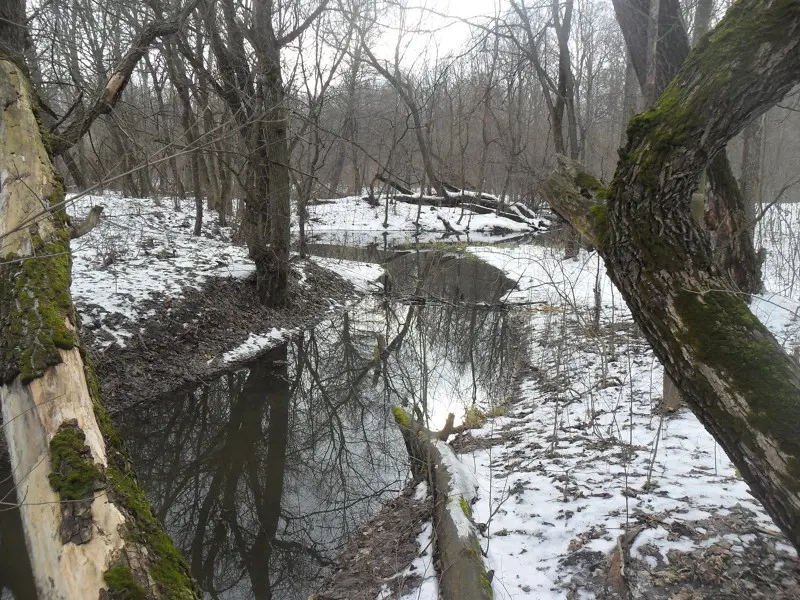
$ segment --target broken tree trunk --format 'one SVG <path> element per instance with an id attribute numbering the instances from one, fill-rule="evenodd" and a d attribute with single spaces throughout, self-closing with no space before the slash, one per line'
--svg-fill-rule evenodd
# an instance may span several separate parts
<path id="1" fill-rule="evenodd" d="M 102 404 L 100 389 L 80 344 L 76 313 L 70 297 L 70 233 L 63 203 L 64 191 L 45 148 L 34 111 L 34 97 L 24 73 L 15 63 L 0 55 L 0 130 L 5 131 L 0 144 L 0 170 L 4 175 L 0 201 L 0 404 L 28 552 L 39 599 L 138 598 L 196 599 L 200 597 L 183 558 L 152 513 Z"/>
<path id="2" fill-rule="evenodd" d="M 491 576 L 486 570 L 476 528 L 471 521 L 471 503 L 476 494 L 475 489 L 456 455 L 447 443 L 439 439 L 439 435 L 428 431 L 401 408 L 395 407 L 393 411 L 396 422 L 404 438 L 411 462 L 413 475 L 418 479 L 426 479 L 434 502 L 433 514 L 440 596 L 443 600 L 488 600 L 492 599 Z"/>
<path id="3" fill-rule="evenodd" d="M 546 183 L 547 200 L 597 246 L 610 275 L 670 377 L 680 387 L 689 406 L 730 457 L 753 492 L 796 548 L 800 548 L 800 367 L 793 361 L 763 324 L 752 314 L 729 273 L 718 266 L 707 232 L 697 224 L 691 212 L 691 200 L 702 172 L 733 136 L 779 100 L 800 80 L 800 2 L 794 1 L 739 0 L 714 30 L 704 37 L 651 110 L 634 118 L 628 129 L 628 139 L 612 184 L 599 195 L 608 198 L 607 206 L 580 195 L 577 168 L 565 168 Z"/>

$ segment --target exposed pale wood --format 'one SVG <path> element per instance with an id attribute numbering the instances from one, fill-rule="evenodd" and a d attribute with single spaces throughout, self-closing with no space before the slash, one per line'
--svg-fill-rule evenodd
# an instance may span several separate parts
<path id="1" fill-rule="evenodd" d="M 86 483 L 91 489 L 85 498 L 63 497 L 55 491 L 49 477 L 53 472 L 50 443 L 65 424 L 81 430 L 90 455 L 80 460 L 91 461 L 103 473 L 112 466 L 108 460 L 109 447 L 98 422 L 95 401 L 92 397 L 74 323 L 74 308 L 69 300 L 69 274 L 57 269 L 69 268 L 63 259 L 37 254 L 43 248 L 63 248 L 69 253 L 66 215 L 62 212 L 54 216 L 48 209 L 51 198 L 58 201 L 61 192 L 33 111 L 34 97 L 26 78 L 12 61 L 0 59 L 0 151 L 0 172 L 7 174 L 0 192 L 0 257 L 15 252 L 14 260 L 0 263 L 0 344 L 0 406 L 3 418 L 3 431 L 10 456 L 24 534 L 38 597 L 43 600 L 80 600 L 99 597 L 106 584 L 104 576 L 111 565 L 123 565 L 150 598 L 175 597 L 174 592 L 189 600 L 200 596 L 189 577 L 181 590 L 163 591 L 151 573 L 154 562 L 162 558 L 145 537 L 131 535 L 138 527 L 117 494 L 108 494 L 102 475 Z M 186 573 L 180 558 L 171 563 L 178 582 Z M 42 358 L 39 348 L 53 348 Z"/>

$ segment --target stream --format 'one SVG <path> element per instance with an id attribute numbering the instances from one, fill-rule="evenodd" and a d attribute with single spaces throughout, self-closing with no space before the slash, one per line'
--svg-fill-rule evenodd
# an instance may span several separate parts
<path id="1" fill-rule="evenodd" d="M 387 252 L 339 245 L 311 249 L 327 256 L 384 263 L 388 276 L 385 294 L 366 296 L 343 313 L 324 320 L 243 368 L 191 389 L 184 389 L 118 414 L 115 420 L 146 493 L 176 544 L 183 551 L 207 599 L 305 600 L 322 586 L 333 558 L 387 499 L 401 491 L 409 479 L 406 450 L 390 411 L 397 404 L 423 418 L 431 429 L 440 429 L 451 411 L 460 419 L 471 406 L 487 412 L 502 406 L 512 391 L 513 375 L 525 343 L 516 315 L 499 305 L 512 283 L 499 271 L 471 257 L 432 251 Z M 34 599 L 21 573 L 26 569 L 10 560 L 8 546 L 24 544 L 12 510 L 0 514 L 0 581 L 1 599 Z"/>

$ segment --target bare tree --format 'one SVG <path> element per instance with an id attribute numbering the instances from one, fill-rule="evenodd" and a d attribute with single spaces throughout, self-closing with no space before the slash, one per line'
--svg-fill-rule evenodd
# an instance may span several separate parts
<path id="1" fill-rule="evenodd" d="M 0 373 L 0 401 L 4 423 L 3 430 L 12 462 L 26 544 L 39 597 L 78 599 L 102 594 L 149 596 L 159 598 L 199 598 L 200 594 L 189 575 L 186 564 L 150 510 L 104 408 L 101 391 L 79 341 L 75 310 L 70 297 L 70 232 L 65 212 L 63 187 L 54 172 L 34 110 L 36 99 L 22 65 L 19 29 L 23 21 L 0 20 L 0 40 L 16 40 L 7 52 L 0 53 L 0 124 L 5 133 L 0 148 L 0 163 L 4 176 L 0 206 Z M 16 19 L 25 12 L 24 1 L 18 0 L 8 14 Z M 124 83 L 118 80 L 107 89 L 120 90 Z"/>

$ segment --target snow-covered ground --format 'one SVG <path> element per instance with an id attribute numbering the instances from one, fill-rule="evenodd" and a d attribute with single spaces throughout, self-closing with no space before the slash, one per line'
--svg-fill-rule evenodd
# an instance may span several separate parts
<path id="1" fill-rule="evenodd" d="M 723 544 L 733 552 L 746 552 L 754 536 L 717 528 L 715 519 L 730 514 L 774 540 L 772 550 L 786 563 L 795 557 L 719 447 L 688 410 L 663 419 L 658 409 L 663 371 L 635 327 L 624 303 L 611 285 L 597 256 L 583 252 L 577 260 L 562 261 L 562 251 L 524 244 L 513 248 L 473 247 L 468 252 L 505 272 L 517 285 L 507 299 L 518 304 L 530 334 L 530 369 L 521 381 L 519 396 L 505 416 L 492 419 L 473 435 L 484 440 L 483 448 L 461 455 L 462 462 L 478 479 L 478 500 L 473 509 L 475 520 L 487 524 L 483 547 L 493 573 L 495 598 L 591 598 L 591 566 L 610 554 L 620 533 L 639 527 L 630 557 L 650 566 L 652 578 L 688 553 Z M 202 236 L 192 236 L 193 206 L 176 211 L 168 200 L 158 207 L 154 201 L 108 195 L 82 197 L 70 210 L 78 218 L 99 202 L 105 206 L 102 225 L 73 243 L 73 297 L 87 325 L 102 329 L 120 345 L 151 315 L 146 301 L 171 302 L 213 277 L 243 277 L 253 271 L 245 249 L 230 243 L 231 231 L 220 227 L 214 213 L 207 214 Z M 764 275 L 769 292 L 754 301 L 753 308 L 791 353 L 800 345 L 800 251 L 792 233 L 800 222 L 798 205 L 778 206 L 778 218 L 765 221 L 757 238 L 770 252 Z M 415 206 L 399 203 L 390 207 L 389 230 L 382 228 L 384 212 L 355 198 L 311 207 L 310 232 L 323 240 L 366 244 L 385 239 L 407 240 L 414 231 Z M 477 214 L 457 225 L 459 209 L 423 209 L 420 228 L 436 238 L 445 230 L 437 215 L 473 234 L 499 227 L 518 233 L 531 230 L 527 225 Z M 318 258 L 316 262 L 352 280 L 359 289 L 369 290 L 382 271 L 374 265 Z M 231 350 L 231 360 L 263 350 L 287 333 L 278 330 L 254 335 L 240 348 Z M 589 329 L 597 285 L 601 299 L 601 336 Z M 410 598 L 436 598 L 435 579 L 426 577 L 424 586 Z M 414 567 L 430 571 L 430 556 Z M 429 533 L 419 543 L 429 545 Z"/>
<path id="2" fill-rule="evenodd" d="M 102 329 L 107 340 L 104 345 L 115 342 L 123 347 L 137 325 L 142 325 L 152 313 L 144 301 L 171 302 L 181 297 L 187 288 L 198 288 L 211 277 L 245 277 L 254 271 L 246 249 L 230 243 L 231 229 L 220 228 L 216 213 L 207 213 L 201 236 L 193 236 L 194 208 L 190 203 L 184 203 L 181 210 L 176 210 L 170 200 L 164 200 L 161 206 L 151 199 L 126 198 L 115 194 L 101 196 L 84 196 L 71 205 L 69 210 L 72 218 L 83 218 L 96 204 L 104 205 L 101 224 L 86 235 L 72 242 L 73 269 L 71 292 L 84 324 L 93 329 Z"/>
<path id="3" fill-rule="evenodd" d="M 492 241 L 504 237 L 518 236 L 539 229 L 546 229 L 550 224 L 546 218 L 536 219 L 527 224 L 492 214 L 475 214 L 468 210 L 463 214 L 460 208 L 422 206 L 420 214 L 418 229 L 416 225 L 418 206 L 402 202 L 390 202 L 387 216 L 384 203 L 373 207 L 360 197 L 354 196 L 309 206 L 307 235 L 310 242 L 332 244 L 363 245 L 387 242 L 388 246 L 406 242 L 416 233 L 421 241 L 433 241 L 441 238 L 446 232 L 441 219 L 445 219 L 451 227 L 462 234 L 447 236 L 450 241 L 464 240 L 473 242 Z"/>
<path id="4" fill-rule="evenodd" d="M 592 570 L 613 552 L 619 536 L 630 530 L 637 534 L 631 546 L 631 558 L 646 568 L 649 585 L 657 585 L 661 574 L 678 569 L 675 562 L 721 546 L 727 554 L 759 552 L 750 548 L 759 531 L 772 541 L 777 565 L 788 564 L 796 556 L 712 437 L 687 409 L 665 418 L 660 409 L 663 370 L 632 322 L 628 309 L 607 278 L 599 257 L 583 252 L 577 260 L 563 261 L 563 251 L 528 245 L 512 248 L 474 247 L 469 252 L 504 271 L 518 285 L 507 298 L 526 306 L 530 336 L 530 370 L 520 385 L 519 397 L 506 415 L 492 420 L 472 434 L 491 447 L 461 454 L 462 463 L 478 478 L 479 498 L 473 509 L 475 521 L 488 525 L 483 543 L 489 569 L 494 569 L 494 598 L 598 598 L 592 578 L 604 580 L 609 573 L 593 574 Z M 754 302 L 754 309 L 790 351 L 798 346 L 798 301 L 769 292 Z M 770 264 L 765 271 L 767 288 L 792 293 L 798 288 L 786 285 L 786 272 Z M 600 336 L 589 328 L 597 284 L 602 301 Z M 738 530 L 714 525 L 726 514 L 742 526 Z M 433 600 L 437 595 L 423 592 L 415 597 Z M 638 597 L 656 597 L 652 591 Z"/>
<path id="5" fill-rule="evenodd" d="M 206 211 L 201 236 L 193 236 L 194 205 L 187 201 L 177 209 L 170 198 L 157 203 L 152 199 L 129 198 L 110 193 L 103 195 L 89 195 L 78 198 L 69 207 L 71 218 L 82 219 L 97 204 L 105 206 L 100 225 L 72 243 L 73 265 L 72 295 L 86 326 L 104 331 L 102 345 L 122 345 L 153 313 L 146 301 L 171 302 L 181 297 L 186 289 L 200 287 L 212 277 L 247 277 L 254 269 L 245 247 L 231 243 L 232 229 L 219 226 L 217 213 Z M 346 198 L 310 208 L 309 236 L 342 243 L 364 244 L 383 239 L 383 233 L 395 244 L 414 240 L 416 207 L 402 202 L 390 205 L 389 228 L 383 228 L 383 209 L 374 209 L 359 198 Z M 439 209 L 423 208 L 419 231 L 432 240 L 441 237 L 446 228 L 436 215 L 444 215 L 457 229 L 470 231 L 469 235 L 448 237 L 450 241 L 466 240 L 479 241 L 501 239 L 489 234 L 497 228 L 515 235 L 532 231 L 531 226 L 493 215 L 474 215 L 468 212 L 461 225 L 456 225 L 461 209 Z M 375 290 L 374 281 L 383 273 L 379 266 L 349 261 L 315 258 L 318 264 L 340 274 L 361 291 Z M 261 341 L 251 348 L 265 349 Z M 549 224 L 542 218 L 541 227 Z"/>

